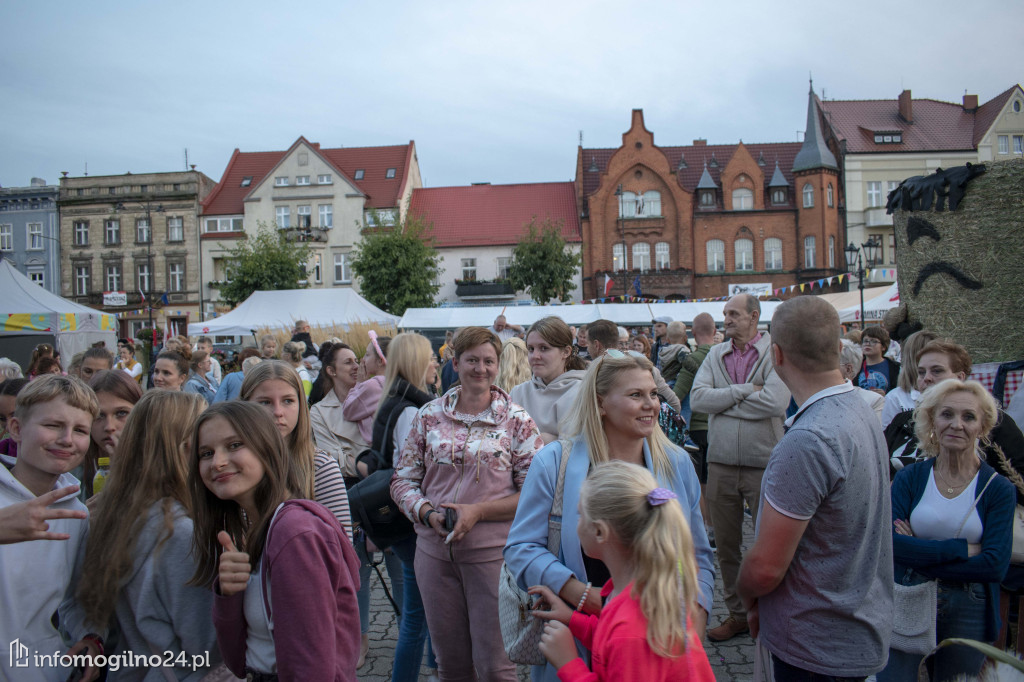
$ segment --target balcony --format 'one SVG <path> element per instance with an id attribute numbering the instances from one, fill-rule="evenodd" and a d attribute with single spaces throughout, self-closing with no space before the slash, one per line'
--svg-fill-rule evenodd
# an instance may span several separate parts
<path id="1" fill-rule="evenodd" d="M 279 228 L 289 240 L 303 242 L 326 242 L 328 238 L 329 227 L 312 227 L 308 221 L 300 221 L 300 225 L 295 227 Z"/>
<path id="2" fill-rule="evenodd" d="M 491 298 L 513 298 L 516 292 L 507 280 L 484 281 L 468 280 L 456 280 L 456 294 L 460 297 Z"/>

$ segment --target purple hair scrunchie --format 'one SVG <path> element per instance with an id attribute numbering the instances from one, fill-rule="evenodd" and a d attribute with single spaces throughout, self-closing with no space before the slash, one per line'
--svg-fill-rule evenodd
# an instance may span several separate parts
<path id="1" fill-rule="evenodd" d="M 672 499 L 678 499 L 678 496 L 671 490 L 659 487 L 647 494 L 647 502 L 653 507 L 661 505 Z"/>

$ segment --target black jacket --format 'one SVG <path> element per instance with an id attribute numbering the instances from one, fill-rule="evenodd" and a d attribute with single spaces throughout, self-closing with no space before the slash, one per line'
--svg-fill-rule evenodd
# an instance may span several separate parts
<path id="1" fill-rule="evenodd" d="M 419 408 L 434 399 L 431 395 L 413 386 L 400 376 L 388 392 L 388 396 L 378 412 L 373 425 L 373 431 L 371 447 L 384 458 L 388 466 L 383 468 L 390 468 L 394 447 L 394 430 L 401 412 L 408 407 L 414 407 Z M 385 433 L 386 428 L 389 432 Z"/>

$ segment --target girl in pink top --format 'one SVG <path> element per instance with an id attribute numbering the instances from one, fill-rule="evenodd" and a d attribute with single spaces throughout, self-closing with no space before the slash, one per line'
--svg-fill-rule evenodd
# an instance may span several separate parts
<path id="1" fill-rule="evenodd" d="M 695 553 L 688 525 L 674 493 L 658 486 L 651 473 L 639 465 L 613 460 L 594 467 L 580 494 L 578 533 L 584 553 L 605 563 L 612 577 L 601 592 L 606 601 L 599 616 L 587 615 L 580 610 L 588 595 L 589 585 L 579 605 L 568 605 L 544 585 L 531 587 L 529 592 L 540 596 L 547 609 L 534 611 L 534 616 L 548 620 L 539 648 L 563 681 L 688 681 L 713 682 L 714 678 L 706 655 L 687 614 L 694 606 L 697 592 Z M 577 638 L 591 651 L 591 668 L 578 656 L 573 637 Z"/>

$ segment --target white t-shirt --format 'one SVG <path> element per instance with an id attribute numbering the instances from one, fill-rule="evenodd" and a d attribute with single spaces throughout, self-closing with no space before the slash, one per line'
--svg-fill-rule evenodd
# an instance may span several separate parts
<path id="1" fill-rule="evenodd" d="M 915 536 L 927 540 L 946 540 L 954 538 L 961 538 L 972 544 L 980 543 L 983 535 L 983 526 L 974 504 L 977 473 L 959 495 L 951 499 L 944 497 L 939 491 L 933 469 L 929 477 L 929 482 L 921 499 L 910 515 L 910 524 Z M 962 522 L 964 527 L 958 533 Z"/>

